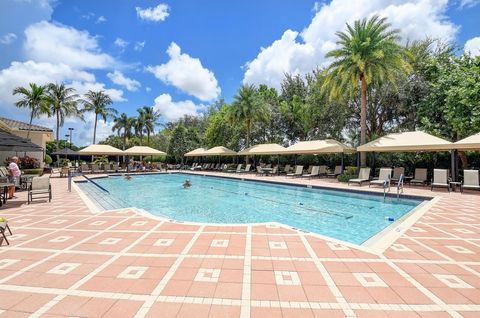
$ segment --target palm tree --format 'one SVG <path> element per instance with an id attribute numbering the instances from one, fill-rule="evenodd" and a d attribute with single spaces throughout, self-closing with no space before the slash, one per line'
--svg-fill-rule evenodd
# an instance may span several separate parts
<path id="1" fill-rule="evenodd" d="M 259 100 L 256 88 L 252 85 L 243 85 L 239 90 L 238 94 L 234 96 L 234 101 L 230 110 L 230 115 L 229 113 L 230 120 L 234 123 L 244 123 L 246 130 L 246 148 L 250 147 L 250 141 L 252 126 L 255 122 L 264 118 L 266 114 L 265 108 Z"/>
<path id="2" fill-rule="evenodd" d="M 78 95 L 74 93 L 76 89 L 69 87 L 67 87 L 63 84 L 58 84 L 50 83 L 47 87 L 48 104 L 49 104 L 52 113 L 56 118 L 56 149 L 58 150 L 60 141 L 59 134 L 60 128 L 64 125 L 65 117 L 77 116 L 83 118 L 81 114 L 78 109 Z"/>
<path id="3" fill-rule="evenodd" d="M 147 134 L 147 144 L 150 144 L 150 135 L 154 133 L 155 127 L 160 124 L 158 121 L 159 120 L 161 116 L 160 112 L 155 110 L 154 107 L 145 106 L 143 107 L 144 117 L 144 124 L 145 130 Z"/>
<path id="4" fill-rule="evenodd" d="M 29 127 L 27 133 L 27 139 L 29 139 L 33 118 L 36 118 L 43 114 L 50 115 L 50 111 L 48 106 L 45 86 L 38 86 L 34 83 L 29 83 L 30 89 L 22 87 L 18 87 L 13 90 L 13 95 L 19 94 L 23 95 L 21 99 L 15 103 L 15 106 L 21 108 L 29 108 L 30 112 L 30 116 Z"/>
<path id="5" fill-rule="evenodd" d="M 140 145 L 142 145 L 143 135 L 143 134 L 145 127 L 145 113 L 143 108 L 137 108 L 138 116 L 136 117 L 134 126 L 135 134 L 139 137 L 140 141 Z"/>
<path id="6" fill-rule="evenodd" d="M 108 94 L 103 91 L 94 91 L 90 90 L 85 94 L 85 98 L 81 101 L 84 105 L 84 111 L 92 111 L 95 113 L 95 117 L 93 137 L 93 144 L 95 144 L 96 138 L 96 132 L 98 119 L 99 117 L 105 121 L 109 118 L 114 118 L 117 113 L 116 109 L 107 106 L 113 104 L 112 100 Z"/>
<path id="7" fill-rule="evenodd" d="M 398 76 L 409 72 L 411 68 L 407 61 L 408 51 L 398 43 L 399 39 L 399 30 L 391 28 L 390 24 L 386 22 L 386 18 L 380 18 L 376 15 L 368 20 L 364 19 L 355 21 L 353 27 L 347 23 L 347 32 L 336 32 L 339 39 L 336 44 L 340 47 L 327 53 L 325 57 L 331 57 L 335 60 L 326 70 L 326 79 L 323 87 L 329 87 L 331 97 L 339 97 L 348 91 L 351 95 L 360 81 L 361 103 L 361 125 L 360 144 L 364 144 L 366 140 L 366 128 L 367 90 L 369 85 L 373 83 L 380 83 L 386 81 L 393 83 L 397 81 Z M 366 165 L 366 154 L 361 152 L 361 166 Z"/>
<path id="8" fill-rule="evenodd" d="M 125 150 L 127 141 L 127 139 L 131 137 L 132 133 L 132 126 L 133 128 L 135 122 L 135 118 L 133 117 L 128 117 L 127 113 L 123 113 L 119 116 L 114 118 L 113 123 L 114 121 L 114 124 L 112 128 L 112 131 L 117 131 L 118 135 L 123 137 L 123 150 Z M 122 134 L 120 133 L 123 132 Z"/>

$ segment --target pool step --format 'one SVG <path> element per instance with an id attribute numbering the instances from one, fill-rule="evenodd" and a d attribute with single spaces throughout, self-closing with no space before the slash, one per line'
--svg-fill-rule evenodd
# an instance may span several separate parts
<path id="1" fill-rule="evenodd" d="M 87 194 L 90 199 L 101 211 L 119 209 L 126 207 L 112 197 L 109 193 L 104 191 L 95 185 L 90 182 L 82 182 L 76 184 Z"/>

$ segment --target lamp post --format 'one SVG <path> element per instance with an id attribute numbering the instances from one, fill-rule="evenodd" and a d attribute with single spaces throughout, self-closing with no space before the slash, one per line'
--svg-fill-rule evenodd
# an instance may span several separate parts
<path id="1" fill-rule="evenodd" d="M 72 137 L 74 128 L 73 127 L 69 127 L 68 129 L 70 133 L 69 132 L 70 142 L 70 148 L 74 147 L 73 146 L 72 141 Z"/>
<path id="2" fill-rule="evenodd" d="M 68 147 L 69 139 L 70 135 L 69 134 L 65 134 L 66 140 L 65 139 L 66 143 L 67 149 Z"/>

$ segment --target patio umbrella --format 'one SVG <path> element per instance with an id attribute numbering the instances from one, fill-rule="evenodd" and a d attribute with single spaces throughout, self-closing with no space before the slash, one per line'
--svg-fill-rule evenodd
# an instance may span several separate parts
<path id="1" fill-rule="evenodd" d="M 184 154 L 185 157 L 192 157 L 203 156 L 203 154 L 208 150 L 204 148 L 198 148 Z"/>
<path id="2" fill-rule="evenodd" d="M 472 150 L 480 150 L 480 132 L 476 134 L 468 137 L 458 141 L 453 144 L 453 147 L 458 150 L 467 150 L 465 151 Z"/>
<path id="3" fill-rule="evenodd" d="M 349 147 L 342 143 L 332 139 L 326 139 L 324 140 L 320 140 L 302 141 L 295 144 L 287 148 L 284 153 L 287 154 L 316 154 L 339 153 L 351 153 L 356 152 L 354 148 Z"/>
<path id="4" fill-rule="evenodd" d="M 448 151 L 454 149 L 453 144 L 448 141 L 421 131 L 410 131 L 412 132 L 393 133 L 379 138 L 361 146 L 357 147 L 357 151 L 362 152 L 401 152 L 440 151 Z"/>
<path id="5" fill-rule="evenodd" d="M 79 155 L 95 155 L 99 156 L 104 155 L 122 155 L 125 153 L 121 150 L 116 148 L 109 145 L 94 144 L 87 147 L 78 151 Z"/>
<path id="6" fill-rule="evenodd" d="M 166 153 L 156 149 L 146 146 L 134 146 L 124 151 L 124 154 L 132 156 L 133 155 L 146 156 L 150 155 L 152 156 L 156 155 L 158 156 L 163 155 L 167 155 Z"/>
<path id="7" fill-rule="evenodd" d="M 260 144 L 252 146 L 246 149 L 239 152 L 238 155 L 276 155 L 283 154 L 286 150 L 286 148 L 280 145 L 271 143 L 272 144 Z"/>

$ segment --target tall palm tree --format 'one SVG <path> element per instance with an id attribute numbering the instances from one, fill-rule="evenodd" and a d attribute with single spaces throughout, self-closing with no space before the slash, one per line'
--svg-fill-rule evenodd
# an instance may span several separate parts
<path id="1" fill-rule="evenodd" d="M 230 115 L 229 113 L 230 120 L 234 123 L 241 123 L 245 124 L 246 134 L 246 148 L 250 147 L 250 142 L 252 126 L 255 122 L 264 118 L 265 118 L 266 114 L 265 108 L 258 97 L 257 90 L 254 85 L 243 85 L 239 90 L 238 94 L 234 96 L 234 101 L 230 110 Z"/>
<path id="2" fill-rule="evenodd" d="M 139 137 L 140 141 L 140 145 L 142 145 L 143 137 L 143 133 L 145 129 L 145 123 L 146 119 L 144 109 L 142 108 L 137 108 L 138 116 L 136 117 L 134 126 L 135 134 Z"/>
<path id="3" fill-rule="evenodd" d="M 132 135 L 132 126 L 133 128 L 135 122 L 135 118 L 133 117 L 128 117 L 127 113 L 123 113 L 119 116 L 115 117 L 113 121 L 114 123 L 113 128 L 112 126 L 112 131 L 117 131 L 118 135 L 123 137 L 123 150 L 125 150 L 127 141 Z"/>
<path id="4" fill-rule="evenodd" d="M 30 112 L 30 116 L 29 127 L 27 133 L 27 139 L 29 139 L 33 118 L 36 118 L 43 114 L 50 115 L 50 111 L 48 106 L 45 86 L 39 86 L 34 83 L 29 83 L 30 89 L 22 87 L 18 87 L 13 90 L 13 95 L 19 94 L 23 95 L 21 99 L 15 103 L 15 106 L 21 108 L 29 108 Z"/>
<path id="5" fill-rule="evenodd" d="M 103 91 L 93 91 L 91 90 L 86 93 L 82 102 L 84 105 L 84 111 L 92 111 L 95 113 L 95 117 L 93 137 L 93 144 L 95 144 L 96 138 L 96 132 L 98 119 L 99 117 L 105 121 L 109 118 L 114 118 L 117 113 L 118 113 L 116 109 L 107 106 L 112 104 L 113 102 L 111 98 L 108 94 Z"/>
<path id="6" fill-rule="evenodd" d="M 147 134 L 147 144 L 150 144 L 150 135 L 154 133 L 155 129 L 156 126 L 160 124 L 158 121 L 159 120 L 161 116 L 160 112 L 155 110 L 154 107 L 148 106 L 144 106 L 143 109 L 144 114 L 145 118 L 144 117 L 145 122 L 144 124 L 145 130 Z"/>
<path id="7" fill-rule="evenodd" d="M 75 92 L 75 88 L 68 87 L 63 84 L 50 83 L 47 87 L 48 102 L 50 106 L 51 112 L 56 118 L 56 149 L 59 150 L 59 144 L 60 140 L 59 135 L 60 129 L 64 124 L 65 118 L 70 117 L 78 117 L 84 119 L 78 108 L 78 96 Z"/>
<path id="8" fill-rule="evenodd" d="M 325 57 L 331 57 L 335 60 L 326 70 L 326 79 L 323 87 L 329 87 L 331 97 L 339 97 L 348 92 L 352 94 L 360 81 L 361 105 L 361 128 L 360 141 L 362 145 L 366 142 L 367 92 L 368 86 L 373 83 L 389 82 L 395 83 L 399 75 L 408 73 L 411 68 L 406 59 L 408 53 L 406 49 L 399 44 L 399 30 L 391 28 L 391 24 L 387 23 L 385 18 L 380 18 L 376 15 L 369 19 L 356 20 L 352 26 L 347 23 L 347 31 L 335 33 L 339 39 L 337 42 L 338 48 L 327 53 Z M 366 165 L 366 154 L 361 152 L 361 166 Z"/>

